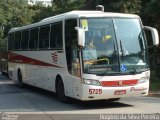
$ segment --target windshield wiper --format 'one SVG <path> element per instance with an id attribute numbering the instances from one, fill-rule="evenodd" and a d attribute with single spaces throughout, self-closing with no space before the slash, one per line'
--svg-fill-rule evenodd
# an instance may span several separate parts
<path id="1" fill-rule="evenodd" d="M 124 53 L 122 52 L 124 52 L 121 40 L 120 41 L 120 47 L 121 51 L 122 61 L 124 60 Z"/>
<path id="2" fill-rule="evenodd" d="M 132 67 L 132 71 L 130 71 L 130 74 L 137 74 L 137 71 L 135 67 L 131 64 L 129 59 L 130 59 L 131 57 L 129 52 L 127 50 L 127 52 L 128 53 L 123 53 L 126 52 L 124 49 L 122 45 L 121 39 L 120 41 L 120 45 L 121 53 L 122 61 L 124 61 L 124 57 L 127 56 L 124 54 L 126 54 L 130 57 L 129 58 L 128 60 L 127 58 L 126 60 L 131 67 L 132 65 L 131 69 Z"/>

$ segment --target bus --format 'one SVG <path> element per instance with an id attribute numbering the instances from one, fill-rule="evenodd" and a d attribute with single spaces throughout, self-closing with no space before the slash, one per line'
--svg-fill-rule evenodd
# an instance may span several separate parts
<path id="1" fill-rule="evenodd" d="M 153 41 L 153 45 L 159 45 L 159 39 L 157 29 L 147 26 L 143 26 L 140 17 L 133 14 L 129 14 L 106 12 L 98 10 L 94 11 L 73 11 L 47 18 L 44 19 L 39 22 L 21 27 L 10 29 L 8 36 L 8 74 L 10 78 L 17 81 L 20 87 L 26 84 L 54 92 L 56 94 L 60 101 L 64 102 L 71 98 L 77 99 L 82 101 L 99 100 L 109 99 L 113 100 L 117 100 L 123 97 L 140 96 L 144 96 L 148 95 L 149 89 L 150 70 L 149 67 L 147 38 L 145 32 L 148 31 L 151 35 L 151 40 Z"/>

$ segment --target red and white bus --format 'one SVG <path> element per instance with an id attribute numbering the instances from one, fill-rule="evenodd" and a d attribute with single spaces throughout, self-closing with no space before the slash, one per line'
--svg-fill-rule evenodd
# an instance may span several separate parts
<path id="1" fill-rule="evenodd" d="M 73 11 L 63 14 L 47 18 L 37 23 L 21 27 L 11 29 L 9 32 L 8 47 L 8 73 L 10 78 L 18 81 L 19 85 L 27 84 L 51 91 L 55 92 L 61 101 L 65 101 L 69 97 L 84 101 L 89 100 L 112 99 L 116 100 L 118 98 L 134 96 L 143 96 L 148 95 L 150 74 L 146 39 L 145 30 L 148 30 L 151 34 L 154 46 L 159 44 L 158 33 L 156 29 L 151 27 L 143 26 L 140 17 L 136 15 L 130 14 L 112 13 L 100 11 Z"/>

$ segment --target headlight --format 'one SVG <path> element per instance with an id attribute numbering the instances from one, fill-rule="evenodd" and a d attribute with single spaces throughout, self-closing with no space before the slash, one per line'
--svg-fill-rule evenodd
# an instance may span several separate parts
<path id="1" fill-rule="evenodd" d="M 100 86 L 101 85 L 99 81 L 97 80 L 91 80 L 83 79 L 84 84 L 93 85 Z"/>
<path id="2" fill-rule="evenodd" d="M 139 83 L 143 83 L 149 81 L 150 77 L 151 76 L 147 76 L 140 78 L 138 82 Z"/>

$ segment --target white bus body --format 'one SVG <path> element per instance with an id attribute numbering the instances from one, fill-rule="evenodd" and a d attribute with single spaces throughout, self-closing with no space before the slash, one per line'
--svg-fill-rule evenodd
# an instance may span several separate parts
<path id="1" fill-rule="evenodd" d="M 143 96 L 148 95 L 149 87 L 150 69 L 149 71 L 147 57 L 145 34 L 144 36 L 143 29 L 139 35 L 141 40 L 135 44 L 130 39 L 130 48 L 126 47 L 129 45 L 127 42 L 130 38 L 127 41 L 125 37 L 129 34 L 134 38 L 135 34 L 131 32 L 137 31 L 143 28 L 140 18 L 136 15 L 115 13 L 109 13 L 98 11 L 73 11 L 45 19 L 37 23 L 18 28 L 14 28 L 9 31 L 8 52 L 8 74 L 10 78 L 19 81 L 20 85 L 23 81 L 23 83 L 38 87 L 47 90 L 52 91 L 57 93 L 59 98 L 63 101 L 66 97 L 70 97 L 81 100 L 95 100 L 117 98 L 127 97 L 134 96 Z M 75 29 L 75 27 L 84 27 L 86 34 L 92 30 L 99 30 L 102 38 L 102 34 L 107 34 L 104 32 L 107 28 L 107 23 L 113 23 L 111 26 L 114 30 L 112 35 L 105 36 L 107 40 L 114 37 L 114 39 L 112 43 L 114 47 L 114 53 L 110 54 L 105 48 L 107 54 L 99 48 L 96 52 L 97 53 L 92 60 L 85 59 L 87 50 L 83 47 L 78 46 L 78 41 L 77 32 Z M 136 28 L 131 31 L 133 29 L 128 28 L 128 33 L 124 36 L 120 35 L 118 30 L 120 26 L 120 24 L 131 20 L 134 19 L 133 23 L 138 26 L 136 30 Z M 55 41 L 56 34 L 54 34 L 54 30 L 58 30 L 56 29 L 61 29 L 55 33 L 58 34 L 62 33 L 60 37 L 62 40 L 61 47 L 53 48 L 57 45 L 54 45 L 51 49 L 52 39 Z M 72 45 L 73 43 L 67 40 L 68 35 L 71 38 L 72 33 L 76 35 L 77 46 L 73 48 Z M 77 22 L 76 26 L 66 32 L 70 24 L 73 23 L 72 20 Z M 37 42 L 35 47 L 32 39 L 35 37 L 32 33 L 37 34 Z M 40 38 L 47 34 L 49 37 L 45 40 L 49 43 L 44 42 L 46 41 Z M 52 26 L 52 24 L 58 24 L 60 21 L 61 27 Z M 95 38 L 96 32 L 92 31 L 90 35 Z M 127 25 L 120 29 L 125 32 Z M 105 58 L 101 57 L 104 53 L 107 57 Z M 94 49 L 90 54 L 95 54 Z M 134 62 L 128 62 L 131 58 Z M 49 28 L 48 33 L 43 31 L 47 31 L 47 27 Z M 102 47 L 104 46 L 98 45 L 96 47 Z M 85 42 L 87 45 L 87 36 Z M 71 66 L 68 64 L 72 61 Z M 24 36 L 28 33 L 28 37 Z M 28 42 L 24 42 L 26 38 Z M 129 49 L 133 47 L 133 51 Z M 125 52 L 127 49 L 131 51 Z M 106 24 L 102 25 L 103 21 L 104 22 Z M 76 31 L 74 32 L 70 33 L 70 31 Z M 66 22 L 70 20 L 72 22 Z M 92 23 L 98 23 L 96 25 Z M 54 35 L 52 37 L 52 31 Z M 34 31 L 35 29 L 39 32 Z M 117 21 L 120 19 L 122 21 Z M 42 32 L 40 31 L 42 28 Z"/>

